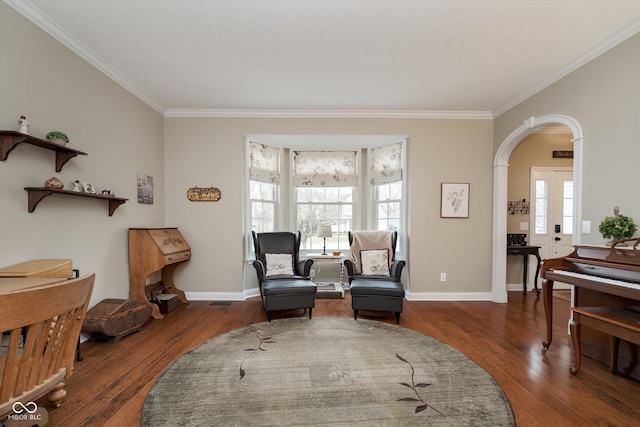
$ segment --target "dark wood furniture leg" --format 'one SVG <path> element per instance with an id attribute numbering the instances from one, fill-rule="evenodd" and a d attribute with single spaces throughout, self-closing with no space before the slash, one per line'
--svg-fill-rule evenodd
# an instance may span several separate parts
<path id="1" fill-rule="evenodd" d="M 577 320 L 575 317 L 570 323 L 570 328 L 572 339 L 574 354 L 575 358 L 575 362 L 574 366 L 570 370 L 571 374 L 576 375 L 580 369 L 581 363 L 581 344 L 580 335 L 581 325 L 579 322 L 579 314 L 574 314 L 577 316 Z"/>
<path id="2" fill-rule="evenodd" d="M 546 351 L 550 347 L 552 340 L 553 308 L 553 281 L 551 280 L 544 279 L 542 283 L 543 298 L 545 314 L 546 323 L 547 337 L 545 341 L 543 341 L 543 351 Z"/>

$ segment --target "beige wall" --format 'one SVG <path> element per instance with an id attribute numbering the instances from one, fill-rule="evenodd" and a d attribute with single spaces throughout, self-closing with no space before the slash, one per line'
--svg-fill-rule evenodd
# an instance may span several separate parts
<path id="1" fill-rule="evenodd" d="M 494 120 L 346 119 L 251 119 L 171 118 L 167 120 L 10 8 L 0 2 L 0 129 L 17 129 L 17 117 L 22 114 L 28 116 L 31 134 L 42 135 L 52 129 L 65 131 L 72 139 L 71 145 L 90 154 L 72 159 L 59 174 L 53 170 L 53 153 L 21 143 L 0 166 L 0 267 L 33 258 L 70 257 L 81 271 L 98 273 L 93 302 L 108 297 L 128 297 L 127 228 L 150 226 L 179 226 L 193 248 L 193 259 L 175 273 L 178 285 L 190 293 L 241 295 L 253 286 L 253 271 L 244 262 L 244 136 L 251 134 L 366 134 L 408 135 L 409 229 L 409 277 L 414 297 L 471 298 L 475 295 L 488 296 L 491 289 L 492 166 L 495 150 L 508 134 L 529 117 L 554 113 L 568 114 L 581 122 L 585 136 L 584 189 L 584 219 L 592 219 L 594 231 L 600 218 L 610 213 L 613 205 L 621 205 L 622 212 L 640 219 L 640 198 L 624 184 L 638 182 L 640 89 L 637 77 L 640 73 L 640 34 L 627 41 Z M 68 187 L 74 179 L 90 181 L 99 189 L 107 187 L 130 200 L 109 217 L 102 201 L 56 195 L 43 200 L 34 213 L 27 213 L 25 186 L 39 186 L 51 176 L 58 176 Z M 470 182 L 470 219 L 443 219 L 439 218 L 440 182 Z M 136 203 L 136 175 L 138 171 L 155 177 L 155 205 L 144 205 Z M 189 203 L 186 198 L 187 189 L 194 186 L 214 186 L 222 189 L 222 199 L 216 203 Z M 595 232 L 584 239 L 604 242 Z M 448 282 L 439 282 L 439 272 L 447 272 Z"/>
<path id="2" fill-rule="evenodd" d="M 492 170 L 491 166 L 492 120 L 275 119 L 167 118 L 165 124 L 167 223 L 179 226 L 193 247 L 192 261 L 188 267 L 177 272 L 178 280 L 193 292 L 241 292 L 255 286 L 255 273 L 252 268 L 245 268 L 244 249 L 245 222 L 243 207 L 245 200 L 244 182 L 245 178 L 245 136 L 254 134 L 331 135 L 405 135 L 409 137 L 408 150 L 409 214 L 410 248 L 408 267 L 411 294 L 418 298 L 422 292 L 488 293 L 491 288 L 490 282 L 491 200 Z M 470 182 L 470 219 L 443 219 L 439 217 L 440 182 Z M 187 189 L 194 186 L 214 186 L 221 189 L 222 197 L 218 203 L 191 203 L 185 197 Z M 439 272 L 447 272 L 447 283 L 439 282 Z M 469 253 L 467 248 L 471 241 L 479 249 Z"/>
<path id="3" fill-rule="evenodd" d="M 583 220 L 591 220 L 591 234 L 582 234 L 582 243 L 602 244 L 606 242 L 598 232 L 597 227 L 602 218 L 612 214 L 613 206 L 620 205 L 622 213 L 640 221 L 640 199 L 636 188 L 640 178 L 638 163 L 640 159 L 640 57 L 640 33 L 632 37 L 495 119 L 494 152 L 508 135 L 530 117 L 551 114 L 562 114 L 570 116 L 580 123 L 584 136 L 583 189 Z"/>
<path id="4" fill-rule="evenodd" d="M 72 139 L 70 146 L 89 154 L 71 159 L 59 173 L 55 172 L 54 153 L 31 145 L 19 144 L 0 165 L 0 267 L 36 258 L 70 258 L 81 273 L 96 272 L 96 281 L 92 303 L 108 297 L 124 298 L 128 296 L 128 271 L 127 228 L 138 226 L 158 226 L 164 224 L 164 186 L 163 117 L 28 21 L 4 3 L 0 1 L 0 129 L 18 130 L 17 118 L 25 114 L 29 122 L 29 133 L 42 138 L 50 130 L 62 130 Z M 131 199 L 108 217 L 107 202 L 77 197 L 54 195 L 43 199 L 32 214 L 27 212 L 27 186 L 41 186 L 53 175 L 64 181 L 65 189 L 71 189 L 71 182 L 76 179 L 93 183 L 97 191 L 109 187 L 119 196 Z M 155 205 L 143 205 L 136 202 L 136 172 L 143 172 L 155 177 Z"/>

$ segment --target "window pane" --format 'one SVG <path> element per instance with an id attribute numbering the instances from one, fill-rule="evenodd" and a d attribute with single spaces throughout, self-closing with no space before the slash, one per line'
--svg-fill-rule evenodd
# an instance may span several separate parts
<path id="1" fill-rule="evenodd" d="M 354 207 L 353 203 L 355 187 L 296 187 L 296 208 L 297 228 L 303 235 L 301 248 L 309 250 L 323 250 L 324 239 L 315 236 L 317 229 L 319 225 L 332 225 L 333 237 L 325 239 L 327 250 L 344 250 L 348 248 L 347 231 L 351 230 Z"/>
<path id="2" fill-rule="evenodd" d="M 573 180 L 564 180 L 563 183 L 563 234 L 572 234 L 573 230 Z"/>
<path id="3" fill-rule="evenodd" d="M 535 198 L 535 234 L 543 234 L 547 233 L 548 209 L 548 184 L 546 180 L 536 180 L 535 185 Z"/>

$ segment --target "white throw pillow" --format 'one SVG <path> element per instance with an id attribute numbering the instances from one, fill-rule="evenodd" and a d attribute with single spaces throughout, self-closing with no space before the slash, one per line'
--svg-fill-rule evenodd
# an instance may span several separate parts
<path id="1" fill-rule="evenodd" d="M 283 275 L 293 275 L 293 259 L 292 254 L 274 254 L 269 253 L 265 254 L 266 266 L 266 276 Z"/>
<path id="2" fill-rule="evenodd" d="M 362 275 L 381 275 L 390 276 L 388 249 L 382 249 L 380 250 L 369 250 L 361 251 Z"/>

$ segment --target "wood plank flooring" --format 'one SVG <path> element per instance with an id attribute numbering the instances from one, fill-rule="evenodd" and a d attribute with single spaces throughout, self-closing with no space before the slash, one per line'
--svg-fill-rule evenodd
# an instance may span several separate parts
<path id="1" fill-rule="evenodd" d="M 537 297 L 534 292 L 510 292 L 508 304 L 485 302 L 426 302 L 406 301 L 400 325 L 432 336 L 452 346 L 477 362 L 492 375 L 501 386 L 510 400 L 519 426 L 640 426 L 640 382 L 609 373 L 606 367 L 585 357 L 577 377 L 568 373 L 573 361 L 570 338 L 567 334 L 568 301 L 556 297 L 554 304 L 554 340 L 549 351 L 543 354 L 541 342 L 545 339 L 545 321 L 542 297 Z M 258 297 L 243 302 L 217 303 L 194 301 L 159 320 L 150 319 L 142 331 L 115 342 L 85 342 L 82 346 L 84 360 L 76 363 L 75 372 L 68 385 L 68 396 L 62 407 L 54 409 L 44 398 L 37 402 L 49 411 L 49 426 L 139 426 L 144 399 L 160 373 L 181 355 L 210 338 L 247 325 L 267 320 Z M 317 299 L 313 317 L 332 316 L 353 318 L 348 291 L 344 299 Z M 362 312 L 359 317 L 395 324 L 393 314 Z M 301 311 L 276 314 L 274 318 L 301 316 Z"/>

